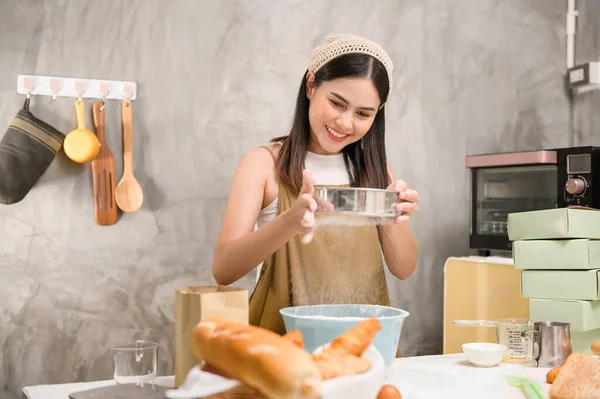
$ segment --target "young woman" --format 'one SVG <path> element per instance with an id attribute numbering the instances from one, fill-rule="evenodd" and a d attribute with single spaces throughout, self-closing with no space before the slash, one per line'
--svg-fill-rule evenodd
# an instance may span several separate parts
<path id="1" fill-rule="evenodd" d="M 393 65 L 388 55 L 379 45 L 362 37 L 350 35 L 336 35 L 327 37 L 326 43 L 313 51 L 297 97 L 294 119 L 289 135 L 274 139 L 272 145 L 250 149 L 243 157 L 234 176 L 218 242 L 214 253 L 213 274 L 218 285 L 230 285 L 263 263 L 258 281 L 250 299 L 250 323 L 282 334 L 286 332 L 279 311 L 282 307 L 314 304 L 351 303 L 390 305 L 381 252 L 392 275 L 405 280 L 414 270 L 417 257 L 417 244 L 406 222 L 418 208 L 419 195 L 401 180 L 395 181 L 386 159 L 384 107 L 391 89 Z M 399 200 L 393 207 L 398 215 L 391 223 L 325 223 L 331 214 L 315 213 L 314 185 L 385 188 L 397 191 Z"/>

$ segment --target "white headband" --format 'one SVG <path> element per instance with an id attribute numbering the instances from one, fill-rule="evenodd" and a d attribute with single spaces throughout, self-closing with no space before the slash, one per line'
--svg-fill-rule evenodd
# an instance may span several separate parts
<path id="1" fill-rule="evenodd" d="M 393 78 L 392 74 L 394 66 L 389 56 L 381 46 L 370 40 L 359 36 L 343 34 L 337 35 L 330 35 L 326 37 L 324 45 L 316 47 L 312 53 L 309 62 L 308 70 L 316 73 L 321 67 L 333 59 L 341 55 L 351 53 L 359 53 L 371 55 L 382 63 L 386 69 L 389 81 L 389 89 L 391 93 L 393 82 Z"/>

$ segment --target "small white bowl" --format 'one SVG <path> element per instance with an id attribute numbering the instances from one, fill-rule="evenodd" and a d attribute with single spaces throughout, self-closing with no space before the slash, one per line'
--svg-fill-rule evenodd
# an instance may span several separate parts
<path id="1" fill-rule="evenodd" d="M 471 363 L 477 366 L 484 367 L 491 367 L 500 363 L 507 348 L 505 345 L 492 343 L 485 343 L 481 342 L 479 343 L 468 343 L 462 345 L 463 351 Z"/>

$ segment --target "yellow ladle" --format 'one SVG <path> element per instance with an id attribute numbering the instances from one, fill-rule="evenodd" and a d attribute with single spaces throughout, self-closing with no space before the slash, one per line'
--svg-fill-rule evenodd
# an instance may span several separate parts
<path id="1" fill-rule="evenodd" d="M 85 127 L 84 120 L 84 101 L 79 99 L 75 103 L 75 107 L 77 118 L 77 128 L 71 131 L 66 135 L 63 146 L 66 155 L 72 160 L 79 163 L 86 163 L 95 159 L 99 152 L 100 148 L 100 143 L 96 135 Z"/>

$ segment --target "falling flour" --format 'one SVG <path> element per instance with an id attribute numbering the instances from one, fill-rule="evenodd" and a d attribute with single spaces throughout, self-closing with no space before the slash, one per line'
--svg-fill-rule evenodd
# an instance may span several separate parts
<path id="1" fill-rule="evenodd" d="M 321 315 L 307 316 L 297 315 L 300 317 L 306 317 L 311 319 L 320 320 L 337 320 L 354 321 L 358 321 L 366 319 L 368 317 L 359 317 L 345 316 L 341 317 L 335 316 L 327 316 Z"/>
<path id="2" fill-rule="evenodd" d="M 330 313 L 329 315 L 307 314 L 302 314 L 302 310 L 295 314 L 294 317 L 302 318 L 306 318 L 318 320 L 335 320 L 358 321 L 370 318 L 381 318 L 392 317 L 396 315 L 395 312 L 391 312 L 389 307 L 378 305 L 362 305 L 357 304 L 353 305 L 343 305 L 339 308 L 330 309 L 330 306 L 338 306 L 336 305 L 322 305 L 323 309 L 319 311 L 319 306 L 315 307 L 316 312 Z M 356 314 L 356 316 L 344 316 L 348 314 Z"/>

